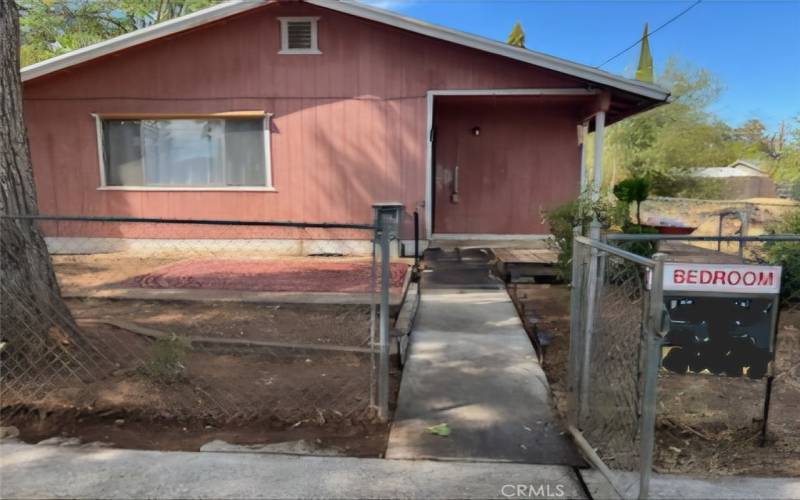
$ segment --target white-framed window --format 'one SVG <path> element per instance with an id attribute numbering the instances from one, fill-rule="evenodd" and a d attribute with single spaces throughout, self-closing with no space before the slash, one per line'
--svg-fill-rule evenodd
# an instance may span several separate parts
<path id="1" fill-rule="evenodd" d="M 278 54 L 321 54 L 318 44 L 318 23 L 319 17 L 280 17 L 281 37 L 281 49 Z"/>
<path id="2" fill-rule="evenodd" d="M 249 117 L 192 116 L 168 117 L 124 117 L 95 115 L 97 128 L 101 174 L 101 189 L 167 189 L 171 190 L 272 189 L 270 150 L 269 115 Z"/>

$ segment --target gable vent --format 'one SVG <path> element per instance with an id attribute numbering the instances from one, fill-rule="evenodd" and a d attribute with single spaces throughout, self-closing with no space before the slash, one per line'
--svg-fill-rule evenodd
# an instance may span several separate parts
<path id="1" fill-rule="evenodd" d="M 295 17 L 291 18 L 279 18 L 281 25 L 281 37 L 282 45 L 280 53 L 299 54 L 319 54 L 317 39 L 317 24 L 318 18 L 314 17 Z"/>
<path id="2" fill-rule="evenodd" d="M 292 50 L 297 49 L 312 49 L 312 21 L 291 21 L 287 23 L 288 39 L 288 49 Z"/>

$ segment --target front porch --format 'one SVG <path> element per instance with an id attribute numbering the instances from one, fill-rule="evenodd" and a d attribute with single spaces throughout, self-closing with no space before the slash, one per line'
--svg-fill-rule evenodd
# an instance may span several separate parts
<path id="1" fill-rule="evenodd" d="M 425 235 L 431 247 L 443 248 L 484 246 L 491 241 L 502 241 L 505 248 L 523 248 L 549 237 L 549 229 L 543 218 L 543 214 L 587 191 L 597 194 L 602 178 L 602 155 L 605 125 L 624 118 L 636 104 L 627 100 L 628 96 L 587 88 L 507 89 L 481 91 L 429 91 L 428 96 L 429 137 L 425 213 Z M 583 149 L 589 130 L 594 131 L 595 154 L 588 169 Z"/>

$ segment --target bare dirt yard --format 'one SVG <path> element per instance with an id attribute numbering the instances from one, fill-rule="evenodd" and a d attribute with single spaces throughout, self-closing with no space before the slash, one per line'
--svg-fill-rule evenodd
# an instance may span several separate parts
<path id="1" fill-rule="evenodd" d="M 61 379 L 61 372 L 31 381 L 46 389 L 39 392 L 19 381 L 9 385 L 4 395 L 4 425 L 18 426 L 22 439 L 33 442 L 56 435 L 81 438 L 85 442 L 100 441 L 121 447 L 194 450 L 215 438 L 237 444 L 261 444 L 302 439 L 344 454 L 359 456 L 381 456 L 388 438 L 388 424 L 378 422 L 369 406 L 372 372 L 371 358 L 366 348 L 369 344 L 369 305 L 344 305 L 279 304 L 83 299 L 68 299 L 69 306 L 93 350 L 92 355 L 108 371 L 101 376 L 81 382 Z M 155 339 L 120 326 L 120 322 L 184 338 L 207 338 L 207 342 L 195 343 L 183 354 L 172 353 Z M 148 367 L 174 355 L 181 369 L 179 376 L 168 382 L 152 376 Z M 399 368 L 391 373 L 391 405 L 399 385 Z M 15 396 L 37 393 L 37 400 L 14 400 Z M 319 346 L 323 349 L 293 349 L 293 345 Z M 215 340 L 253 341 L 241 343 L 215 344 Z M 279 344 L 278 348 L 256 344 L 260 342 Z"/>
<path id="2" fill-rule="evenodd" d="M 68 297 L 107 296 L 115 291 L 115 296 L 124 296 L 119 291 L 130 290 L 207 290 L 244 292 L 343 293 L 367 295 L 371 290 L 372 259 L 361 257 L 300 257 L 290 256 L 268 259 L 258 256 L 229 254 L 215 255 L 184 255 L 172 253 L 158 253 L 114 252 L 85 255 L 54 255 L 53 260 L 63 292 Z M 396 295 L 402 292 L 409 266 L 402 262 L 393 262 L 391 266 L 390 291 Z"/>
<path id="3" fill-rule="evenodd" d="M 78 319 L 122 320 L 180 335 L 218 338 L 291 342 L 299 344 L 315 344 L 347 346 L 367 346 L 369 338 L 369 306 L 340 304 L 266 304 L 235 302 L 185 302 L 158 300 L 157 301 L 88 299 L 68 299 L 70 308 Z"/>
<path id="4" fill-rule="evenodd" d="M 641 207 L 642 220 L 665 218 L 682 222 L 688 226 L 697 228 L 692 234 L 697 235 L 714 236 L 719 234 L 719 212 L 724 211 L 744 211 L 750 214 L 748 235 L 760 235 L 765 233 L 768 226 L 773 223 L 782 219 L 787 214 L 800 208 L 800 202 L 777 198 L 756 198 L 741 200 L 711 200 L 680 198 L 652 197 L 644 202 Z M 725 217 L 723 220 L 722 235 L 732 235 L 741 229 L 741 222 L 734 217 Z"/>
<path id="5" fill-rule="evenodd" d="M 769 419 L 769 440 L 764 448 L 759 444 L 766 381 L 708 375 L 677 375 L 662 370 L 659 380 L 656 441 L 655 470 L 665 473 L 686 473 L 712 476 L 725 475 L 800 476 L 800 359 L 800 310 L 782 313 L 776 358 L 776 372 Z M 509 289 L 528 326 L 535 324 L 537 329 L 551 337 L 551 344 L 544 349 L 543 364 L 553 391 L 556 406 L 562 417 L 566 417 L 566 392 L 569 340 L 569 288 L 565 285 L 511 285 Z"/>

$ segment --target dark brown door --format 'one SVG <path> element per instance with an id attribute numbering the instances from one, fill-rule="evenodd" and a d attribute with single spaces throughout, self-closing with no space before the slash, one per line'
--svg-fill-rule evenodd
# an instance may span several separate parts
<path id="1" fill-rule="evenodd" d="M 434 181 L 433 232 L 437 234 L 543 234 L 549 232 L 542 220 L 542 212 L 578 195 L 579 163 L 576 119 L 570 107 L 544 103 L 540 100 L 484 97 L 448 98 L 435 101 Z"/>

